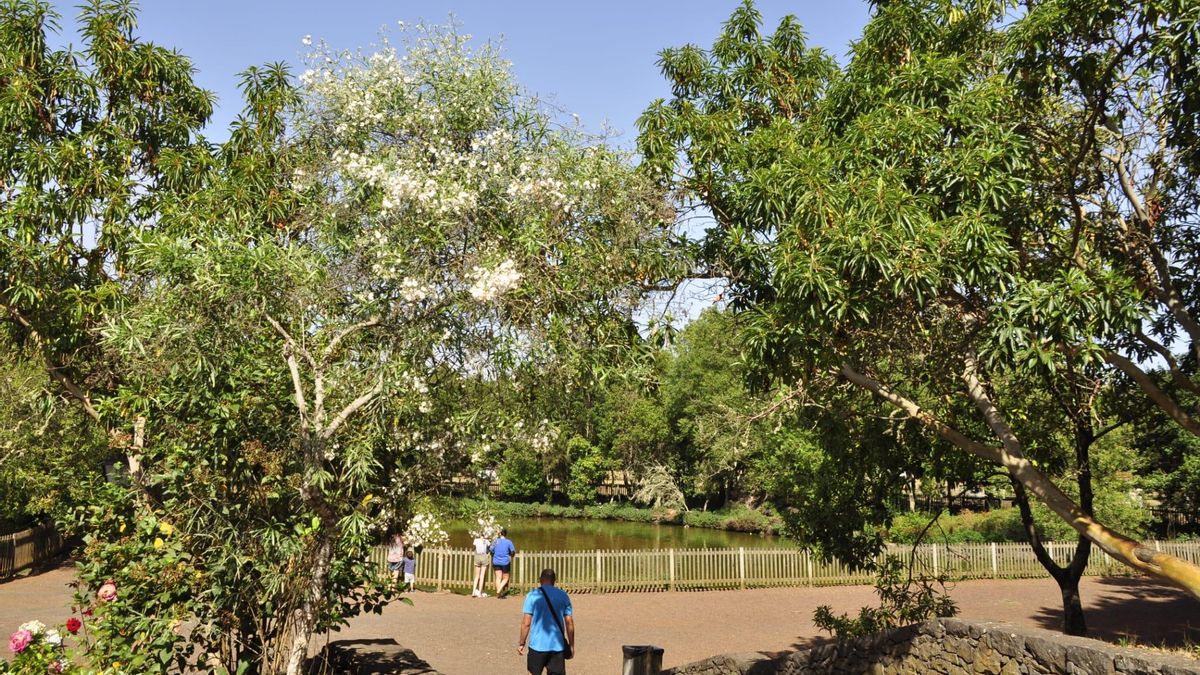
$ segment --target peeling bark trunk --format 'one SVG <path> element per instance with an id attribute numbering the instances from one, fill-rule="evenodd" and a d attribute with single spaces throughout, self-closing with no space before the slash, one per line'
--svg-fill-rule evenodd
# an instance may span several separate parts
<path id="1" fill-rule="evenodd" d="M 299 675 L 304 671 L 308 644 L 316 627 L 322 605 L 326 599 L 328 580 L 332 564 L 337 534 L 337 516 L 326 500 L 322 490 L 307 478 L 300 489 L 300 495 L 304 503 L 316 514 L 318 521 L 315 544 L 310 562 L 311 572 L 304 589 L 300 606 L 294 610 L 292 631 L 286 671 L 287 675 Z M 319 467 L 326 443 L 324 434 L 318 432 L 309 434 L 302 442 L 303 454 L 310 467 L 310 475 Z"/>
<path id="2" fill-rule="evenodd" d="M 315 629 L 320 605 L 324 600 L 326 582 L 332 560 L 333 548 L 333 536 L 329 533 L 323 532 L 318 535 L 317 545 L 314 553 L 312 574 L 305 590 L 305 596 L 301 606 L 295 610 L 293 625 L 292 642 L 289 652 L 286 671 L 287 675 L 302 675 L 306 661 L 308 644 Z"/>

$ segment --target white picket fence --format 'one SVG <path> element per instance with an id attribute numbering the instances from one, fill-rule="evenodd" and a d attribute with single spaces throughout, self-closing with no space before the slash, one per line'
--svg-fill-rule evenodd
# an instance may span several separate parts
<path id="1" fill-rule="evenodd" d="M 804 549 L 774 548 L 714 549 L 597 550 L 583 551 L 521 551 L 514 556 L 511 585 L 516 589 L 532 589 L 542 568 L 556 569 L 559 586 L 573 592 L 613 592 L 695 590 L 780 586 L 789 587 L 870 584 L 874 575 L 833 560 L 826 561 Z M 1026 543 L 975 543 L 971 544 L 924 544 L 919 546 L 889 545 L 882 555 L 915 556 L 918 566 L 931 574 L 944 574 L 952 580 L 992 578 L 1026 578 L 1047 576 Z M 472 587 L 475 557 L 471 550 L 433 549 L 417 555 L 417 585 L 465 591 Z M 1093 546 L 1085 572 L 1089 576 L 1131 575 L 1132 571 Z M 1144 544 L 1200 565 L 1200 541 L 1179 542 L 1149 541 Z M 1069 562 L 1075 549 L 1075 542 L 1045 544 L 1054 559 L 1063 565 Z M 372 560 L 385 572 L 386 547 L 380 546 L 372 553 Z"/>

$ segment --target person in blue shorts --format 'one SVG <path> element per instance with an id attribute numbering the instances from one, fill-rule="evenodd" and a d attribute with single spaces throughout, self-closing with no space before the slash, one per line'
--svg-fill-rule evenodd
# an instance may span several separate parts
<path id="1" fill-rule="evenodd" d="M 500 531 L 500 537 L 495 540 L 492 545 L 492 564 L 494 572 L 494 579 L 497 598 L 503 598 L 508 587 L 511 574 L 511 568 L 513 556 L 516 552 L 515 546 L 512 541 L 507 538 L 507 530 L 503 527 Z"/>
<path id="2" fill-rule="evenodd" d="M 528 647 L 527 670 L 532 675 L 542 675 L 543 671 L 551 675 L 566 675 L 565 661 L 574 657 L 575 643 L 575 628 L 572 605 L 568 594 L 555 586 L 557 573 L 548 567 L 541 572 L 539 588 L 530 591 L 524 599 L 523 616 L 517 649 L 518 656 Z"/>

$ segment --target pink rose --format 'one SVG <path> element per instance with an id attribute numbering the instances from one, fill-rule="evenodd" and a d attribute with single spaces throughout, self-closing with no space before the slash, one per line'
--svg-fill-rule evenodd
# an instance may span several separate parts
<path id="1" fill-rule="evenodd" d="M 60 660 L 55 660 L 50 663 L 47 667 L 47 673 L 58 674 L 63 673 L 66 667 L 65 663 Z"/>
<path id="2" fill-rule="evenodd" d="M 101 600 L 107 602 L 113 602 L 117 597 L 117 587 L 115 582 L 109 581 L 100 586 L 97 592 L 97 597 Z"/>
<path id="3" fill-rule="evenodd" d="M 28 630 L 19 630 L 11 634 L 9 642 L 9 648 L 14 653 L 20 653 L 29 645 L 33 638 L 32 633 Z"/>
<path id="4" fill-rule="evenodd" d="M 73 617 L 68 618 L 65 625 L 66 630 L 73 634 L 77 633 L 83 625 L 79 618 Z"/>

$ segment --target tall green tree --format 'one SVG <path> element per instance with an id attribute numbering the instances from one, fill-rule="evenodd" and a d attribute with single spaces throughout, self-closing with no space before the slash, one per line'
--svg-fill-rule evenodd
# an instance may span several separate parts
<path id="1" fill-rule="evenodd" d="M 674 97 L 654 103 L 641 119 L 641 144 L 649 172 L 685 187 L 687 194 L 711 210 L 715 223 L 705 240 L 711 264 L 728 278 L 735 307 L 748 314 L 751 350 L 774 377 L 813 390 L 861 389 L 886 402 L 943 442 L 1000 467 L 1078 532 L 1127 565 L 1200 594 L 1200 567 L 1148 549 L 1099 522 L 1030 461 L 1019 426 L 997 382 L 1061 374 L 1106 358 L 1108 346 L 1135 332 L 1147 313 L 1137 281 L 1097 256 L 1068 256 L 1073 229 L 1048 191 L 1038 145 L 1019 115 L 1027 98 L 1009 42 L 1042 18 L 1040 2 L 1024 17 L 1009 16 L 1007 2 L 945 3 L 914 1 L 879 3 L 846 68 L 806 44 L 795 20 L 787 17 L 770 37 L 760 34 L 760 14 L 748 3 L 736 10 L 709 52 L 692 46 L 664 51 L 661 62 Z"/>
<path id="2" fill-rule="evenodd" d="M 33 351 L 60 392 L 96 420 L 102 420 L 95 399 L 114 387 L 98 345 L 97 329 L 123 297 L 121 278 L 127 271 L 134 233 L 159 226 L 156 219 L 166 195 L 192 189 L 203 175 L 210 148 L 195 135 L 212 113 L 213 95 L 193 84 L 191 62 L 180 54 L 134 37 L 135 14 L 132 2 L 88 2 L 82 6 L 80 18 L 81 49 L 50 47 L 58 18 L 47 1 L 7 0 L 0 5 L 0 272 L 0 326 L 17 345 Z M 102 424 L 130 433 L 133 421 L 108 418 Z"/>

